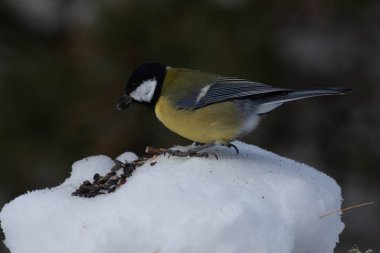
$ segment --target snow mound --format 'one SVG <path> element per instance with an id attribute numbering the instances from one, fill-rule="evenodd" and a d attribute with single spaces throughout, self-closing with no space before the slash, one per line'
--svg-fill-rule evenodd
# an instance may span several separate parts
<path id="1" fill-rule="evenodd" d="M 325 213 L 339 209 L 342 201 L 340 188 L 333 179 L 308 166 L 279 156 L 254 146 L 234 141 L 241 154 L 236 154 L 234 150 L 222 147 L 211 148 L 220 158 L 186 158 L 159 156 L 155 164 L 148 162 L 137 169 L 127 182 L 115 192 L 91 198 L 74 197 L 70 194 L 85 180 L 91 179 L 95 172 L 104 176 L 114 164 L 111 158 L 104 156 L 96 156 L 87 158 L 74 163 L 71 175 L 63 184 L 54 188 L 28 192 L 5 205 L 0 214 L 2 228 L 6 236 L 5 243 L 12 253 L 157 253 L 211 253 L 241 253 L 245 252 L 276 253 L 332 253 L 344 226 L 338 214 L 320 218 Z M 136 154 L 126 153 L 118 158 L 130 161 L 136 159 Z"/>

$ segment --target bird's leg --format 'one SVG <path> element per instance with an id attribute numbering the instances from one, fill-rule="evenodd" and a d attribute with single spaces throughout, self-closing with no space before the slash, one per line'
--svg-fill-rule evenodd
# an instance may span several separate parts
<path id="1" fill-rule="evenodd" d="M 194 146 L 198 146 L 205 145 L 199 142 L 193 142 L 192 144 L 193 148 Z"/>
<path id="2" fill-rule="evenodd" d="M 197 152 L 198 152 L 205 149 L 213 146 L 217 144 L 214 142 L 210 142 L 205 144 L 197 143 L 197 145 L 188 150 L 188 151 L 192 153 Z"/>

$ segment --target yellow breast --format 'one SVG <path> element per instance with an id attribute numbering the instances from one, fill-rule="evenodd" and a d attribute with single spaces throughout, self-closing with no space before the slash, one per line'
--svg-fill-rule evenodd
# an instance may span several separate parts
<path id="1" fill-rule="evenodd" d="M 190 140 L 202 143 L 206 143 L 214 141 L 232 141 L 238 137 L 240 130 L 240 121 L 239 112 L 233 103 L 229 101 L 226 102 L 213 104 L 196 110 L 177 110 L 165 96 L 161 96 L 155 107 L 155 113 L 159 120 L 168 128 L 174 132 Z"/>

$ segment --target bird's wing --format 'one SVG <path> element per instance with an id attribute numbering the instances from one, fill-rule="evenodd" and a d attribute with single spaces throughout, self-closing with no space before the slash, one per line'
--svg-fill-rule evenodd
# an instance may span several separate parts
<path id="1" fill-rule="evenodd" d="M 261 83 L 253 82 L 248 80 L 231 77 L 222 77 L 217 79 L 213 82 L 186 96 L 178 101 L 175 105 L 180 109 L 198 109 L 214 103 L 223 102 L 223 101 L 252 96 L 259 96 L 270 93 L 275 92 L 285 92 L 290 91 L 289 89 L 277 88 L 267 85 Z"/>

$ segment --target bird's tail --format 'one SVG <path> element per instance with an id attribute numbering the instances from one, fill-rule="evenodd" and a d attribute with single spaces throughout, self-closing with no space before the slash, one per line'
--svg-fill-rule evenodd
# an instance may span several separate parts
<path id="1" fill-rule="evenodd" d="M 259 109 L 258 113 L 263 114 L 267 113 L 271 111 L 282 104 L 282 103 L 302 99 L 312 97 L 331 95 L 345 95 L 353 90 L 348 88 L 330 87 L 324 88 L 313 88 L 296 90 L 292 90 L 284 92 L 278 92 L 270 94 L 270 93 L 265 96 L 260 100 L 259 104 Z"/>

